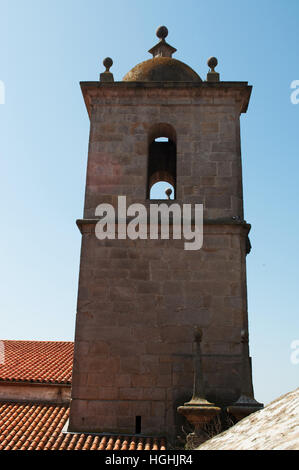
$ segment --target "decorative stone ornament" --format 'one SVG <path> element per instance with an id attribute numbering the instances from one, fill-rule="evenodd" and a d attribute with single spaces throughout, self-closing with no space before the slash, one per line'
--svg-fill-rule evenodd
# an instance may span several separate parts
<path id="1" fill-rule="evenodd" d="M 219 82 L 220 78 L 220 74 L 219 73 L 215 71 L 215 67 L 218 65 L 218 61 L 216 57 L 210 57 L 207 62 L 207 66 L 208 65 L 210 69 L 207 75 L 207 81 L 210 82 Z"/>
<path id="2" fill-rule="evenodd" d="M 168 36 L 168 28 L 165 26 L 159 26 L 156 31 L 156 35 L 158 38 L 163 40 L 164 39 Z"/>
<path id="3" fill-rule="evenodd" d="M 113 82 L 114 80 L 113 74 L 110 72 L 110 68 L 111 68 L 113 64 L 113 60 L 109 57 L 108 57 L 103 60 L 103 64 L 106 69 L 105 72 L 101 73 L 100 76 L 100 81 L 103 82 Z"/>
<path id="4" fill-rule="evenodd" d="M 202 338 L 202 331 L 200 328 L 196 328 L 194 334 L 195 349 L 194 362 L 194 379 L 193 396 L 189 402 L 184 403 L 184 405 L 177 408 L 178 413 L 182 414 L 194 428 L 194 432 L 187 436 L 187 443 L 192 443 L 192 446 L 198 446 L 208 438 L 206 434 L 202 429 L 204 425 L 208 423 L 221 412 L 221 408 L 210 402 L 206 399 L 203 380 L 203 376 L 201 358 L 201 350 L 200 345 Z"/>
<path id="5" fill-rule="evenodd" d="M 241 392 L 240 396 L 236 402 L 231 405 L 227 408 L 227 412 L 233 415 L 238 421 L 251 414 L 261 409 L 265 406 L 254 399 L 253 393 L 253 389 L 251 379 L 251 370 L 250 361 L 248 353 L 248 344 L 249 340 L 247 331 L 243 330 L 241 332 L 242 353 L 241 388 Z"/>
<path id="6" fill-rule="evenodd" d="M 166 26 L 159 26 L 156 31 L 156 36 L 161 40 L 156 45 L 151 48 L 148 52 L 152 54 L 153 58 L 158 57 L 172 57 L 172 54 L 176 52 L 177 50 L 166 42 L 165 39 L 166 38 L 168 34 L 168 30 Z"/>
<path id="7" fill-rule="evenodd" d="M 173 53 L 177 50 L 165 41 L 168 34 L 168 30 L 166 26 L 161 26 L 157 28 L 156 34 L 160 41 L 148 51 L 153 57 L 136 65 L 124 76 L 123 81 L 137 82 L 202 82 L 202 80 L 198 74 L 190 67 L 186 64 L 172 57 Z"/>

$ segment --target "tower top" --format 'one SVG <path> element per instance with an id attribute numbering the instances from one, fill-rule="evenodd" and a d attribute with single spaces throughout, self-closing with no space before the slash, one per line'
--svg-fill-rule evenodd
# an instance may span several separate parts
<path id="1" fill-rule="evenodd" d="M 159 26 L 156 31 L 156 35 L 159 39 L 159 42 L 151 48 L 148 52 L 152 54 L 153 58 L 138 64 L 126 74 L 123 80 L 126 81 L 130 81 L 149 82 L 147 81 L 163 82 L 167 81 L 172 82 L 201 82 L 200 76 L 190 67 L 186 64 L 173 58 L 172 55 L 177 51 L 174 47 L 167 43 L 165 39 L 168 35 L 168 30 L 166 26 Z"/>

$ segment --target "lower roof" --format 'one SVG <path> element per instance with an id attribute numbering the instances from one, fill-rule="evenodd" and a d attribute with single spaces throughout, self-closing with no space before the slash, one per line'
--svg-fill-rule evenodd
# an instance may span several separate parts
<path id="1" fill-rule="evenodd" d="M 197 450 L 299 450 L 299 387 L 297 389 L 273 401 L 263 409 L 248 416 L 224 432 L 203 443 Z"/>
<path id="2" fill-rule="evenodd" d="M 162 438 L 134 436 L 120 436 L 72 433 L 63 432 L 69 416 L 69 406 L 65 405 L 29 403 L 22 403 L 0 402 L 0 450 L 165 450 L 166 446 L 165 439 Z"/>
<path id="3" fill-rule="evenodd" d="M 9 382 L 24 382 L 50 384 L 70 385 L 71 383 L 73 360 L 73 342 L 51 341 L 26 341 L 4 340 L 0 342 L 0 381 Z"/>

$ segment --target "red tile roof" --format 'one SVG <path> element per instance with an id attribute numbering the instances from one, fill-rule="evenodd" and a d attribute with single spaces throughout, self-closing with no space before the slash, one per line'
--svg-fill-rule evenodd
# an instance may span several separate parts
<path id="1" fill-rule="evenodd" d="M 49 383 L 70 384 L 71 380 L 73 360 L 73 342 L 45 341 L 12 341 L 7 340 L 1 341 L 0 374 L 0 381 L 15 381 L 39 383 Z"/>
<path id="2" fill-rule="evenodd" d="M 156 438 L 133 436 L 120 436 L 62 433 L 64 427 L 69 415 L 69 406 L 64 406 L 23 403 L 0 403 L 0 450 L 166 450 L 165 440 L 162 438 Z"/>

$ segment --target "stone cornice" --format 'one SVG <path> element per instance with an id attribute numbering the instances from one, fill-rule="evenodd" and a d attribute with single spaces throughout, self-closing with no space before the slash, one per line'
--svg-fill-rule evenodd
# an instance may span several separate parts
<path id="1" fill-rule="evenodd" d="M 133 97 L 131 96 L 141 97 L 145 91 L 147 97 L 154 97 L 158 93 L 161 100 L 161 90 L 167 89 L 175 97 L 181 96 L 182 92 L 184 97 L 208 97 L 212 98 L 219 95 L 224 98 L 228 93 L 236 93 L 236 100 L 240 105 L 240 113 L 246 113 L 248 106 L 252 88 L 247 82 L 226 81 L 216 82 L 152 82 L 134 82 L 123 81 L 119 82 L 80 82 L 81 89 L 89 116 L 91 116 L 92 99 L 101 97 L 113 100 L 122 97 Z M 131 105 L 136 106 L 136 103 L 127 102 L 126 105 Z M 212 99 L 211 103 L 207 102 L 202 104 L 215 104 Z"/>
<path id="2" fill-rule="evenodd" d="M 238 226 L 245 229 L 245 236 L 249 233 L 252 226 L 245 221 L 235 220 L 231 218 L 219 218 L 217 219 L 204 219 L 204 225 L 215 226 Z M 87 225 L 91 226 L 96 224 L 100 219 L 98 218 L 93 218 L 91 219 L 76 219 L 76 223 L 82 235 L 83 232 L 83 227 Z M 128 224 L 135 217 L 126 217 L 126 223 Z M 115 223 L 118 224 L 117 214 L 115 218 Z M 172 218 L 170 214 L 170 225 L 172 222 Z M 191 220 L 191 225 L 195 223 Z"/>

